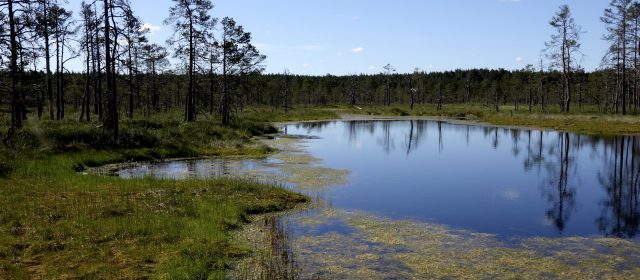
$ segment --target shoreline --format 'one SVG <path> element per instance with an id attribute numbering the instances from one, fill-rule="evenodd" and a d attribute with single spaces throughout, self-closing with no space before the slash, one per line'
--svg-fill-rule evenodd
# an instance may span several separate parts
<path id="1" fill-rule="evenodd" d="M 436 121 L 440 121 L 452 124 L 480 126 L 499 128 L 525 130 L 550 131 L 558 131 L 598 137 L 633 136 L 640 136 L 640 128 L 636 131 L 631 132 L 619 131 L 603 131 L 590 127 L 587 129 L 579 127 L 577 122 L 584 122 L 584 120 L 573 120 L 571 119 L 588 118 L 593 125 L 618 126 L 634 126 L 637 124 L 618 120 L 609 120 L 591 119 L 595 117 L 600 118 L 607 116 L 575 115 L 567 115 L 569 116 L 557 115 L 542 116 L 536 119 L 536 115 L 530 115 L 512 116 L 510 122 L 503 119 L 497 119 L 493 116 L 481 118 L 468 118 L 462 117 L 458 118 L 446 116 L 412 115 L 404 116 L 359 114 L 336 112 L 339 118 L 298 121 L 273 122 L 273 126 L 280 127 L 300 123 L 328 122 L 337 121 L 391 121 L 395 120 L 402 121 L 417 120 Z M 542 125 L 530 124 L 518 124 L 518 120 L 523 121 L 555 121 L 562 122 L 563 127 L 546 127 Z M 506 124 L 490 122 L 492 117 L 497 122 L 506 122 Z M 638 117 L 638 126 L 640 126 L 640 117 Z M 631 119 L 631 115 L 624 118 Z"/>

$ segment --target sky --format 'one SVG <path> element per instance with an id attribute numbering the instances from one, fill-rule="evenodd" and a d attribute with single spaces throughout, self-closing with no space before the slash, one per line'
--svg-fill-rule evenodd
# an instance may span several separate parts
<path id="1" fill-rule="evenodd" d="M 597 68 L 607 48 L 607 43 L 601 39 L 606 27 L 599 21 L 610 0 L 572 0 L 568 1 L 546 0 L 315 0 L 214 0 L 213 16 L 221 18 L 228 16 L 233 18 L 248 31 L 252 33 L 253 42 L 266 57 L 266 73 L 278 73 L 287 69 L 295 74 L 314 75 L 372 74 L 382 72 L 384 65 L 391 64 L 401 73 L 411 72 L 416 68 L 429 72 L 460 69 L 487 68 L 522 69 L 529 63 L 539 67 L 540 54 L 553 31 L 548 22 L 561 4 L 569 4 L 576 21 L 584 32 L 581 37 L 583 57 L 580 64 L 589 71 Z M 162 24 L 173 1 L 169 0 L 131 0 L 134 11 L 144 23 L 152 27 L 151 41 L 163 43 L 173 34 L 173 28 Z M 81 0 L 69 0 L 68 7 L 75 11 L 79 10 Z"/>

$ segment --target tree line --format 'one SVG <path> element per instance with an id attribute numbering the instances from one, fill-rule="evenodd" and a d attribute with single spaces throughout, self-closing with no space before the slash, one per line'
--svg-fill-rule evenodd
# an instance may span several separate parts
<path id="1" fill-rule="evenodd" d="M 0 0 L 0 56 L 2 83 L 2 102 L 8 105 L 11 116 L 10 128 L 5 139 L 10 139 L 17 129 L 21 129 L 30 109 L 37 112 L 37 117 L 58 120 L 65 120 L 66 106 L 72 104 L 80 111 L 79 121 L 91 122 L 92 114 L 117 140 L 121 115 L 132 118 L 137 110 L 148 116 L 161 108 L 161 75 L 186 76 L 184 99 L 176 103 L 184 106 L 186 121 L 194 121 L 201 109 L 195 99 L 206 92 L 197 90 L 195 85 L 206 81 L 211 85 L 208 90 L 210 107 L 209 112 L 219 114 L 226 125 L 230 122 L 234 91 L 241 76 L 262 71 L 265 58 L 251 43 L 251 34 L 229 17 L 219 18 L 212 16 L 213 5 L 210 0 L 174 0 L 165 24 L 174 26 L 174 33 L 166 45 L 149 42 L 148 37 L 150 30 L 135 13 L 129 0 L 106 0 L 82 1 L 78 16 L 57 0 Z M 68 62 L 74 59 L 83 59 L 83 73 L 74 73 L 68 69 Z M 181 62 L 171 66 L 170 56 L 176 57 Z M 73 102 L 68 99 L 69 91 L 73 91 Z"/>
<path id="2" fill-rule="evenodd" d="M 391 64 L 384 65 L 382 73 L 372 75 L 318 76 L 294 75 L 285 70 L 282 74 L 262 74 L 265 58 L 251 42 L 251 34 L 230 17 L 213 17 L 213 3 L 209 0 L 175 0 L 164 23 L 173 27 L 174 33 L 165 44 L 151 43 L 148 38 L 150 30 L 133 11 L 130 0 L 97 0 L 82 3 L 77 16 L 57 0 L 0 0 L 0 108 L 12 117 L 6 139 L 10 139 L 32 111 L 34 117 L 63 121 L 69 105 L 79 114 L 78 121 L 99 123 L 117 139 L 121 117 L 132 118 L 137 114 L 147 117 L 164 110 L 184 109 L 184 121 L 194 121 L 200 116 L 218 116 L 223 124 L 229 124 L 236 112 L 248 106 L 268 106 L 286 111 L 295 106 L 322 106 L 338 104 L 361 105 L 377 105 L 408 104 L 412 110 L 415 104 L 435 104 L 439 110 L 448 103 L 480 103 L 498 112 L 504 104 L 513 104 L 514 110 L 545 111 L 556 106 L 563 112 L 586 105 L 595 105 L 602 112 L 626 113 L 637 110 L 640 103 L 640 3 L 630 0 L 612 0 L 600 19 L 607 28 L 603 38 L 610 44 L 599 68 L 587 73 L 581 66 L 580 37 L 583 31 L 573 18 L 569 6 L 563 4 L 548 22 L 552 33 L 541 52 L 539 65 L 528 65 L 519 70 L 481 69 L 428 72 L 416 68 L 413 73 L 397 73 Z M 69 61 L 83 60 L 83 69 L 79 72 L 68 69 Z"/>

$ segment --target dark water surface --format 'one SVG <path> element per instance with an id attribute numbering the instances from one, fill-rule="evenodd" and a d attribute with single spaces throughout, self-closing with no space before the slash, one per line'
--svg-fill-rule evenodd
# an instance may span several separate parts
<path id="1" fill-rule="evenodd" d="M 539 236 L 553 237 L 566 236 L 612 236 L 637 240 L 640 224 L 640 139 L 636 137 L 599 138 L 560 132 L 498 128 L 447 123 L 435 121 L 418 120 L 414 121 L 336 121 L 287 125 L 284 129 L 288 134 L 318 136 L 318 139 L 305 140 L 306 149 L 314 156 L 324 161 L 324 165 L 333 168 L 351 170 L 346 186 L 327 188 L 322 195 L 333 207 L 350 210 L 359 210 L 386 217 L 443 224 L 455 228 L 493 234 L 503 238 Z M 124 177 L 151 175 L 168 178 L 188 178 L 187 174 L 203 177 L 225 174 L 229 164 L 234 168 L 251 169 L 259 165 L 259 161 L 246 160 L 232 163 L 221 161 L 178 162 L 147 166 L 142 169 L 122 170 L 120 175 Z"/>

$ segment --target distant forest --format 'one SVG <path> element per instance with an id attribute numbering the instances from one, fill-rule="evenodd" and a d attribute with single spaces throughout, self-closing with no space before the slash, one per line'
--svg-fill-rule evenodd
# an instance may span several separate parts
<path id="1" fill-rule="evenodd" d="M 383 72 L 375 75 L 317 76 L 294 75 L 285 70 L 282 74 L 263 74 L 265 57 L 251 42 L 251 34 L 230 17 L 217 18 L 212 15 L 213 2 L 206 0 L 174 0 L 165 24 L 174 27 L 174 36 L 164 44 L 150 43 L 147 37 L 149 31 L 131 8 L 130 0 L 100 0 L 82 3 L 81 7 L 66 7 L 58 0 L 0 0 L 0 114 L 11 117 L 6 138 L 10 138 L 28 117 L 44 119 L 64 120 L 70 107 L 78 121 L 99 123 L 117 139 L 119 119 L 137 116 L 148 117 L 161 111 L 184 110 L 184 121 L 194 121 L 202 115 L 215 116 L 224 124 L 229 124 L 237 113 L 249 106 L 268 106 L 278 111 L 302 106 L 358 105 L 403 105 L 412 108 L 416 104 L 436 104 L 438 109 L 452 103 L 476 103 L 497 111 L 506 103 L 521 111 L 574 110 L 589 105 L 604 113 L 636 113 L 640 104 L 640 3 L 629 0 L 612 0 L 599 20 L 608 28 L 602 39 L 610 43 L 598 70 L 586 73 L 581 66 L 580 36 L 583 32 L 566 4 L 549 13 L 549 41 L 540 43 L 542 51 L 539 64 L 512 71 L 501 69 L 476 69 L 439 72 L 427 72 L 417 69 L 412 73 L 397 73 L 391 64 L 386 65 Z M 67 65 L 71 59 L 83 61 L 83 71 L 70 71 Z"/>

